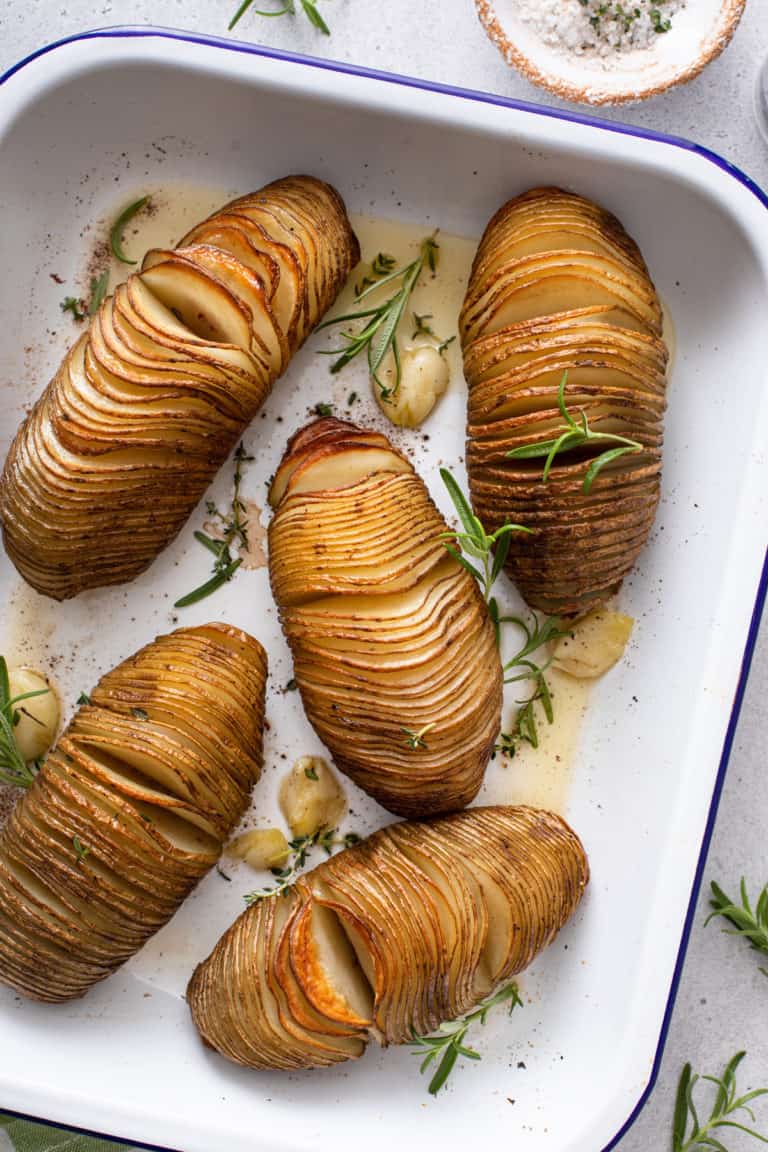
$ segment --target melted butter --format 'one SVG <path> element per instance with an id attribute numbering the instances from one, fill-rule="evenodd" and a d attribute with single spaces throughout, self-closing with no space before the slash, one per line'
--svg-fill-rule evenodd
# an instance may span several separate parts
<path id="1" fill-rule="evenodd" d="M 437 273 L 433 276 L 428 270 L 422 274 L 412 294 L 402 331 L 402 349 L 418 345 L 419 341 L 411 336 L 414 330 L 413 313 L 430 317 L 427 322 L 440 342 L 456 337 L 446 350 L 451 382 L 463 381 L 463 375 L 457 325 L 478 240 L 439 231 L 436 237 L 439 247 Z M 356 305 L 355 288 L 370 271 L 370 265 L 379 252 L 394 257 L 399 267 L 403 267 L 418 257 L 421 242 L 433 233 L 423 226 L 353 214 L 350 218 L 361 245 L 361 261 L 341 295 L 330 316 L 355 310 Z"/>
<path id="2" fill-rule="evenodd" d="M 539 743 L 537 748 L 522 742 L 512 759 L 498 753 L 490 765 L 477 802 L 481 804 L 527 804 L 564 814 L 583 721 L 588 706 L 591 681 L 575 679 L 553 668 L 546 673 L 553 700 L 554 722 L 550 726 L 539 706 L 536 714 Z M 524 699 L 528 691 L 526 686 L 517 684 L 506 687 L 502 718 L 505 731 L 511 728 L 518 706 L 515 700 Z"/>

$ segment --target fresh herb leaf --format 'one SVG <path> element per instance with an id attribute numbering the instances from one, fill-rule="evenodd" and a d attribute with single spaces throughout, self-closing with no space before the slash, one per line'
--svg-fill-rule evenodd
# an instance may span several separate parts
<path id="1" fill-rule="evenodd" d="M 195 531 L 194 538 L 214 555 L 213 574 L 209 580 L 175 602 L 174 607 L 179 608 L 186 607 L 198 602 L 210 595 L 231 579 L 242 563 L 242 558 L 233 559 L 230 546 L 236 542 L 238 547 L 248 549 L 248 523 L 244 518 L 246 507 L 240 495 L 244 464 L 254 459 L 247 454 L 241 441 L 235 453 L 234 488 L 230 510 L 225 514 L 220 512 L 212 502 L 207 503 L 207 512 L 220 522 L 223 536 L 217 540 L 200 531 Z"/>
<path id="2" fill-rule="evenodd" d="M 436 726 L 436 722 L 431 722 L 418 731 L 413 731 L 405 727 L 401 727 L 401 731 L 407 736 L 405 742 L 409 748 L 414 749 L 422 748 L 427 749 L 428 745 L 424 737 L 426 733 Z"/>
<path id="3" fill-rule="evenodd" d="M 344 331 L 342 335 L 348 346 L 320 354 L 337 356 L 331 367 L 331 373 L 337 374 L 360 353 L 366 352 L 370 376 L 378 387 L 382 398 L 391 399 L 398 391 L 401 380 L 400 352 L 397 337 L 398 329 L 414 289 L 423 271 L 428 268 L 434 273 L 437 267 L 439 246 L 432 235 L 421 242 L 418 257 L 405 267 L 386 272 L 373 283 L 362 289 L 357 296 L 358 303 L 368 300 L 371 294 L 388 284 L 400 283 L 397 290 L 381 304 L 368 307 L 327 320 L 317 326 L 317 331 L 330 326 L 364 320 L 363 326 L 355 333 Z M 387 356 L 391 356 L 394 370 L 394 383 L 391 387 L 383 384 L 378 374 Z"/>
<path id="4" fill-rule="evenodd" d="M 601 453 L 591 461 L 584 477 L 583 492 L 589 493 L 593 483 L 602 468 L 614 460 L 628 453 L 634 454 L 643 451 L 643 445 L 636 441 L 614 434 L 593 431 L 589 426 L 587 415 L 583 409 L 579 411 L 580 423 L 576 422 L 565 406 L 565 390 L 568 374 L 565 370 L 558 391 L 558 407 L 564 420 L 564 425 L 555 430 L 557 434 L 552 438 L 516 448 L 506 454 L 508 458 L 525 459 L 546 458 L 541 481 L 546 483 L 557 455 L 561 452 L 580 448 L 587 444 L 598 444 L 611 443 L 619 446 Z"/>
<path id="5" fill-rule="evenodd" d="M 77 700 L 77 705 L 91 705 L 91 699 L 89 695 L 85 692 L 81 692 Z"/>
<path id="6" fill-rule="evenodd" d="M 71 313 L 75 321 L 80 322 L 86 317 L 87 313 L 81 310 L 79 299 L 71 296 L 66 296 L 60 305 L 62 311 Z"/>
<path id="7" fill-rule="evenodd" d="M 728 1064 L 720 1077 L 693 1074 L 690 1064 L 686 1064 L 682 1071 L 678 1085 L 673 1121 L 672 1152 L 696 1152 L 703 1149 L 714 1149 L 724 1152 L 728 1152 L 720 1140 L 712 1134 L 717 1130 L 733 1129 L 753 1138 L 763 1144 L 768 1144 L 768 1137 L 761 1134 L 741 1121 L 732 1119 L 735 1114 L 744 1113 L 754 1125 L 756 1120 L 750 1105 L 753 1100 L 768 1095 L 768 1089 L 758 1089 L 736 1097 L 736 1071 L 747 1053 L 743 1051 L 736 1054 Z M 700 1079 L 707 1081 L 715 1086 L 716 1092 L 709 1118 L 702 1124 L 699 1118 L 693 1096 L 696 1085 Z"/>
<path id="8" fill-rule="evenodd" d="M 753 949 L 768 954 L 768 883 L 759 895 L 754 911 L 751 906 L 744 876 L 740 884 L 741 905 L 734 903 L 715 882 L 711 882 L 711 894 L 710 905 L 713 910 L 706 920 L 706 924 L 717 917 L 722 917 L 732 925 L 732 929 L 723 929 L 726 933 L 743 937 L 749 940 Z M 760 968 L 762 973 L 768 977 L 768 969 Z"/>
<path id="9" fill-rule="evenodd" d="M 473 512 L 469 503 L 450 471 L 442 467 L 440 474 L 458 515 L 463 531 L 442 533 L 441 537 L 447 550 L 480 582 L 485 600 L 489 602 L 492 587 L 501 570 L 509 548 L 509 535 L 513 532 L 531 533 L 531 529 L 508 523 L 489 535 Z M 460 545 L 461 551 L 446 542 L 453 539 Z M 467 555 L 483 566 L 479 568 L 467 560 Z"/>
<path id="10" fill-rule="evenodd" d="M 129 265 L 134 265 L 138 262 L 126 256 L 122 247 L 124 229 L 127 225 L 149 202 L 149 196 L 144 196 L 127 206 L 120 214 L 113 225 L 110 232 L 110 244 L 113 255 L 119 262 Z"/>
<path id="11" fill-rule="evenodd" d="M 396 262 L 395 258 L 387 254 L 379 252 L 371 264 L 368 272 L 360 283 L 355 286 L 355 296 L 358 297 L 368 288 L 375 284 L 378 280 L 392 272 L 396 267 Z"/>
<path id="12" fill-rule="evenodd" d="M 551 691 L 546 675 L 552 659 L 549 648 L 554 641 L 572 633 L 561 627 L 561 621 L 556 617 L 540 618 L 532 611 L 528 620 L 514 615 L 500 616 L 494 600 L 491 615 L 498 637 L 501 624 L 510 623 L 522 631 L 524 638 L 523 646 L 503 665 L 504 683 L 533 682 L 532 695 L 519 702 L 511 732 L 502 734 L 500 743 L 495 749 L 512 757 L 521 743 L 527 743 L 536 749 L 540 745 L 536 713 L 539 704 L 549 725 L 554 722 L 554 711 Z M 536 660 L 532 657 L 543 648 L 547 653 L 543 659 Z"/>
<path id="13" fill-rule="evenodd" d="M 247 905 L 256 903 L 263 899 L 277 895 L 289 888 L 305 865 L 313 847 L 321 847 L 329 857 L 335 847 L 348 848 L 360 842 L 361 837 L 355 833 L 349 833 L 339 837 L 336 830 L 319 829 L 314 835 L 298 837 L 288 842 L 293 856 L 288 865 L 282 868 L 271 868 L 271 874 L 279 881 L 276 885 L 263 888 L 246 894 L 244 898 Z"/>
<path id="14" fill-rule="evenodd" d="M 480 1060 L 481 1056 L 477 1051 L 466 1046 L 464 1042 L 468 1031 L 475 1022 L 485 1025 L 489 1011 L 499 1004 L 508 1004 L 510 1016 L 516 1006 L 523 1006 L 516 983 L 510 983 L 483 1001 L 475 1010 L 456 1020 L 441 1024 L 437 1033 L 431 1036 L 420 1036 L 414 1033 L 410 1045 L 418 1050 L 416 1054 L 423 1056 L 420 1068 L 422 1074 L 435 1062 L 437 1066 L 428 1086 L 429 1094 L 436 1096 L 447 1081 L 460 1055 L 473 1060 Z"/>
<path id="15" fill-rule="evenodd" d="M 358 393 L 355 391 L 351 391 L 347 398 L 347 407 L 352 407 L 359 399 Z"/>
<path id="16" fill-rule="evenodd" d="M 427 314 L 419 315 L 414 310 L 413 317 L 415 326 L 412 335 L 412 340 L 420 335 L 435 336 L 434 332 L 432 328 L 426 321 L 433 319 L 432 314 Z"/>
<path id="17" fill-rule="evenodd" d="M 98 278 L 92 278 L 90 286 L 91 294 L 88 309 L 88 313 L 91 317 L 96 314 L 106 296 L 109 279 L 109 270 L 105 270 Z"/>
<path id="18" fill-rule="evenodd" d="M 304 772 L 305 776 L 309 779 L 315 781 L 320 780 L 316 769 L 312 766 L 304 768 Z"/>
<path id="19" fill-rule="evenodd" d="M 255 14 L 269 18 L 280 17 L 284 15 L 296 15 L 295 0 L 286 0 L 282 7 L 270 10 L 266 10 L 252 7 L 254 0 L 243 0 L 230 22 L 227 29 L 232 30 L 247 11 L 252 10 Z M 300 0 L 301 8 L 311 24 L 319 31 L 325 35 L 330 35 L 330 29 L 317 8 L 316 0 Z"/>
<path id="20" fill-rule="evenodd" d="M 20 719 L 20 713 L 16 707 L 21 701 L 48 694 L 50 689 L 40 689 L 20 694 L 12 698 L 10 692 L 10 679 L 6 659 L 0 655 L 0 783 L 18 787 L 29 788 L 33 782 L 40 763 L 27 764 L 23 757 L 16 741 L 14 730 Z"/>
<path id="21" fill-rule="evenodd" d="M 321 417 L 333 416 L 333 408 L 332 404 L 325 402 L 320 402 L 315 405 L 314 410 L 315 414 Z"/>
<path id="22" fill-rule="evenodd" d="M 78 865 L 82 863 L 90 853 L 90 847 L 83 845 L 78 837 L 74 836 L 72 840 L 76 855 L 76 862 Z"/>

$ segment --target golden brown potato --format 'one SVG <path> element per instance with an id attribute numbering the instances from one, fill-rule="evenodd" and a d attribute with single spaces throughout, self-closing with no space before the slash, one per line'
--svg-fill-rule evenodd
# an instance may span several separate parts
<path id="1" fill-rule="evenodd" d="M 529 604 L 555 615 L 584 613 L 616 591 L 646 542 L 659 500 L 667 357 L 660 304 L 639 250 L 614 217 L 586 199 L 554 188 L 541 188 L 507 202 L 491 220 L 478 248 L 460 321 L 465 373 L 468 384 L 467 463 L 473 508 L 489 532 L 509 521 L 530 527 L 532 535 L 512 534 L 506 568 Z M 622 446 L 618 440 L 598 439 L 567 445 L 556 454 L 548 479 L 544 480 L 545 457 L 509 457 L 557 439 L 566 426 L 557 396 L 566 373 L 564 401 L 567 412 L 581 428 L 583 418 L 599 436 L 620 436 L 638 446 L 601 466 L 589 489 L 588 470 L 599 455 Z"/>
<path id="2" fill-rule="evenodd" d="M 503 675 L 493 629 L 476 582 L 447 551 L 440 537 L 448 528 L 409 462 L 381 435 L 329 417 L 310 424 L 292 437 L 269 494 L 275 513 L 269 529 L 270 576 L 281 619 L 294 659 L 294 673 L 309 720 L 332 754 L 334 764 L 391 811 L 404 816 L 424 816 L 461 808 L 476 796 L 499 729 Z"/>
<path id="3" fill-rule="evenodd" d="M 227 839 L 242 816 L 262 767 L 262 736 L 267 659 L 262 645 L 240 630 L 224 624 L 211 624 L 162 636 L 104 676 L 69 725 L 0 832 L 0 980 L 29 997 L 54 1003 L 77 997 L 116 969 L 168 920 L 203 875 L 215 864 Z"/>
<path id="4" fill-rule="evenodd" d="M 146 568 L 178 532 L 293 355 L 336 298 L 360 254 L 340 196 L 329 185 L 308 176 L 286 177 L 227 205 L 187 235 L 174 251 L 149 251 L 141 268 L 105 300 L 18 432 L 9 453 L 0 485 L 0 512 L 7 554 L 27 581 L 40 592 L 61 600 L 85 589 L 129 581 Z"/>
<path id="5" fill-rule="evenodd" d="M 468 1011 L 500 983 L 520 972 L 550 943 L 578 905 L 590 877 L 582 843 L 558 815 L 525 807 L 491 807 L 468 810 L 424 824 L 396 823 L 319 865 L 283 893 L 261 899 L 238 919 L 191 978 L 187 998 L 196 1025 L 205 1043 L 230 1059 L 250 1067 L 292 1069 L 327 1066 L 361 1055 L 371 1036 L 383 1044 L 402 1043 Z"/>

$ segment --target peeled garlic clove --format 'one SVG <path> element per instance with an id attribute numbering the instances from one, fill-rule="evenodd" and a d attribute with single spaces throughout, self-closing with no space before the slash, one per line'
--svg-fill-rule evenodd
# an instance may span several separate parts
<path id="1" fill-rule="evenodd" d="M 449 368 L 446 360 L 435 346 L 426 345 L 406 350 L 401 356 L 401 376 L 399 385 L 393 394 L 385 398 L 374 381 L 374 390 L 377 402 L 381 410 L 394 425 L 416 429 L 425 420 L 447 388 L 449 377 Z M 386 387 L 395 386 L 395 372 L 389 367 L 381 376 Z"/>
<path id="2" fill-rule="evenodd" d="M 573 625 L 572 633 L 559 639 L 554 648 L 552 666 L 576 678 L 597 678 L 614 666 L 622 656 L 631 634 L 634 622 L 632 617 L 606 609 L 599 609 L 590 613 Z"/>
<path id="3" fill-rule="evenodd" d="M 19 750 L 25 761 L 30 762 L 41 758 L 54 743 L 60 722 L 60 704 L 56 692 L 42 674 L 26 667 L 9 668 L 9 681 L 11 698 L 31 692 L 44 692 L 45 694 L 21 701 L 14 710 L 19 713 L 19 721 L 14 727 L 14 736 Z"/>
<path id="4" fill-rule="evenodd" d="M 289 858 L 291 853 L 290 845 L 281 830 L 275 828 L 251 830 L 233 839 L 227 847 L 226 851 L 228 856 L 245 861 L 250 866 L 256 869 L 265 869 L 282 866 Z"/>
<path id="5" fill-rule="evenodd" d="M 338 825 L 346 810 L 346 796 L 338 780 L 325 760 L 314 756 L 307 756 L 297 759 L 290 773 L 282 780 L 279 792 L 279 803 L 281 811 L 295 837 L 313 836 L 322 829 L 332 829 Z"/>

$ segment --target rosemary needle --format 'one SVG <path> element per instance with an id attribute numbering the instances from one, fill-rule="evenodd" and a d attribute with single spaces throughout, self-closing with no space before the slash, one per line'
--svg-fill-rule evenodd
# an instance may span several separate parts
<path id="1" fill-rule="evenodd" d="M 138 262 L 126 256 L 122 247 L 124 229 L 131 219 L 149 203 L 149 196 L 144 196 L 126 207 L 120 214 L 113 225 L 110 234 L 110 244 L 113 255 L 119 262 L 130 265 L 134 265 Z"/>

